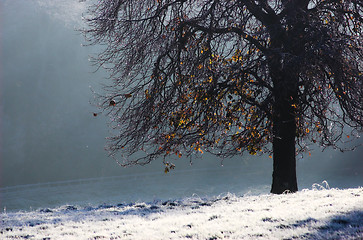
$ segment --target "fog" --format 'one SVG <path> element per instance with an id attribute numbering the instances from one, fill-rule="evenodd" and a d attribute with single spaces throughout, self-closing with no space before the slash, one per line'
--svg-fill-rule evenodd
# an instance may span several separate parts
<path id="1" fill-rule="evenodd" d="M 162 160 L 143 167 L 120 168 L 113 159 L 109 158 L 104 150 L 108 133 L 106 117 L 99 115 L 95 118 L 92 113 L 98 111 L 90 103 L 94 97 L 89 87 L 98 88 L 108 74 L 101 70 L 95 73 L 95 69 L 88 60 L 89 56 L 98 51 L 96 47 L 81 47 L 84 42 L 83 36 L 75 30 L 82 27 L 82 14 L 85 10 L 88 2 L 73 0 L 0 0 L 0 83 L 1 89 L 0 114 L 0 160 L 1 188 L 6 189 L 13 186 L 44 183 L 116 176 L 122 177 L 117 189 L 130 189 L 123 193 L 124 199 L 132 201 L 133 197 L 138 198 L 137 194 L 132 194 L 136 189 L 140 192 L 146 191 L 153 196 L 162 196 L 161 191 L 170 193 L 164 197 L 204 192 L 200 189 L 218 184 L 219 188 L 215 188 L 207 193 L 217 194 L 221 191 L 237 191 L 241 188 L 264 186 L 262 191 L 267 191 L 271 182 L 272 162 L 268 157 L 257 157 L 247 156 L 225 159 L 222 168 L 220 160 L 207 155 L 195 160 L 191 167 L 188 159 L 180 159 L 175 162 L 177 168 L 167 175 L 163 173 Z M 322 153 L 317 150 L 312 152 L 312 156 L 298 157 L 298 180 L 300 187 L 310 187 L 313 183 L 327 180 L 332 187 L 351 187 L 363 185 L 363 147 L 353 152 L 340 153 L 329 150 Z M 8 197 L 4 191 L 2 205 L 9 205 L 11 201 L 17 200 L 19 195 Z M 138 176 L 134 183 L 131 176 Z M 147 185 L 140 183 L 146 179 Z M 184 190 L 180 191 L 182 185 Z"/>

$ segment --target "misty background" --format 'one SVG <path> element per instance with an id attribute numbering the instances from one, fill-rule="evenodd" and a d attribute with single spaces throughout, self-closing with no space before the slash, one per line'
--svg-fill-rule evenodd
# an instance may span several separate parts
<path id="1" fill-rule="evenodd" d="M 99 84 L 105 81 L 107 73 L 101 70 L 95 72 L 88 59 L 90 55 L 97 53 L 97 47 L 84 47 L 84 37 L 75 30 L 83 27 L 82 16 L 86 11 L 89 1 L 69 0 L 0 0 L 0 208 L 23 209 L 58 205 L 71 202 L 98 203 L 114 201 L 121 202 L 186 197 L 196 194 L 200 196 L 216 195 L 231 192 L 236 194 L 255 193 L 269 193 L 272 176 L 272 161 L 268 156 L 256 157 L 247 154 L 230 159 L 224 159 L 222 168 L 221 160 L 206 154 L 189 165 L 189 159 L 182 158 L 175 161 L 176 169 L 164 175 L 162 159 L 144 167 L 120 168 L 113 159 L 108 157 L 104 148 L 108 132 L 106 116 L 92 116 L 99 110 L 90 104 L 94 96 L 89 87 L 100 89 Z M 297 168 L 299 189 L 311 188 L 312 184 L 327 180 L 330 186 L 343 188 L 363 186 L 363 146 L 355 151 L 343 153 L 327 150 L 322 153 L 319 149 L 311 149 L 311 155 L 298 156 Z"/>

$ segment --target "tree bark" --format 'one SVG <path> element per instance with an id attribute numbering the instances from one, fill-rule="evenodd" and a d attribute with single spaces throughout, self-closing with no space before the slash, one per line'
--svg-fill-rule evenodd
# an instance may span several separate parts
<path id="1" fill-rule="evenodd" d="M 275 106 L 277 114 L 275 114 L 273 121 L 273 130 L 274 134 L 273 141 L 273 169 L 271 193 L 280 194 L 286 191 L 292 192 L 296 192 L 298 189 L 297 185 L 296 168 L 295 138 L 296 132 L 296 126 L 295 119 L 293 114 L 293 110 L 291 110 L 291 102 L 283 100 L 276 103 Z"/>
<path id="2" fill-rule="evenodd" d="M 309 1 L 305 0 L 294 0 L 290 1 L 282 1 L 285 6 L 284 13 L 288 18 L 287 26 L 291 26 L 285 32 L 278 32 L 273 28 L 270 29 L 271 35 L 271 49 L 278 49 L 282 51 L 277 54 L 271 55 L 269 59 L 269 66 L 274 88 L 273 92 L 274 98 L 272 122 L 273 120 L 273 168 L 271 193 L 280 194 L 286 191 L 293 192 L 298 192 L 296 172 L 296 133 L 297 129 L 296 124 L 296 111 L 299 106 L 298 95 L 298 87 L 300 67 L 297 60 L 296 56 L 300 56 L 305 50 L 305 45 L 301 40 L 301 36 L 304 36 L 305 26 L 303 19 L 305 19 L 306 11 Z"/>
<path id="3" fill-rule="evenodd" d="M 286 191 L 295 192 L 298 190 L 296 172 L 296 152 L 295 148 L 296 128 L 295 109 L 298 103 L 296 102 L 297 96 L 297 82 L 295 78 L 286 74 L 280 72 L 278 77 L 274 83 L 274 88 L 273 121 L 273 169 L 271 193 L 280 194 Z"/>

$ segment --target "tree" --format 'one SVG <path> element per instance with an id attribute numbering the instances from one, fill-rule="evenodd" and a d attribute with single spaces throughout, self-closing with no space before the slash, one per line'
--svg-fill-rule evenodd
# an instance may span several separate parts
<path id="1" fill-rule="evenodd" d="M 89 9 L 88 28 L 84 30 L 86 38 L 91 45 L 103 44 L 104 48 L 94 59 L 94 63 L 109 70 L 112 82 L 99 97 L 99 105 L 112 119 L 111 126 L 115 130 L 108 147 L 111 155 L 125 157 L 120 165 L 146 164 L 159 157 L 163 157 L 167 172 L 175 166 L 164 159 L 173 157 L 189 156 L 206 151 L 223 158 L 248 152 L 253 155 L 265 153 L 273 155 L 273 174 L 272 193 L 282 193 L 287 190 L 293 192 L 297 191 L 296 168 L 296 154 L 305 150 L 310 143 L 346 150 L 341 144 L 359 137 L 358 132 L 363 130 L 363 64 L 362 38 L 363 4 L 360 0 L 205 0 L 101 0 Z"/>

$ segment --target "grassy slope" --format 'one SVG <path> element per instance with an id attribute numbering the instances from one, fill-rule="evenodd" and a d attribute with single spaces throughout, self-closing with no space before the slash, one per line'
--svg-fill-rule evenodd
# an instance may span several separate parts
<path id="1" fill-rule="evenodd" d="M 164 239 L 293 239 L 363 239 L 363 188 L 341 190 L 337 189 L 318 189 L 313 190 L 304 190 L 295 194 L 279 195 L 265 195 L 237 197 L 232 195 L 210 199 L 189 198 L 177 201 L 111 205 L 102 205 L 97 207 L 65 206 L 53 209 L 43 209 L 31 212 L 17 212 L 1 214 L 0 239 L 12 239 L 16 238 L 25 239 Z"/>

